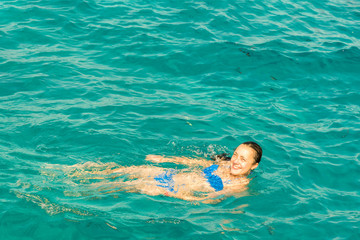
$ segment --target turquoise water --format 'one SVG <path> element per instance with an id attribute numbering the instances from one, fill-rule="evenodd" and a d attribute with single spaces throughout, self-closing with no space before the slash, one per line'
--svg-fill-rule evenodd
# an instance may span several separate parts
<path id="1" fill-rule="evenodd" d="M 42 0 L 13 1 L 1 0 L 0 5 L 0 216 L 0 239 L 360 239 L 360 161 L 359 157 L 360 135 L 360 2 L 353 1 L 192 1 Z M 127 166 L 147 164 L 144 159 L 147 154 L 160 154 L 209 158 L 214 153 L 230 152 L 240 143 L 249 139 L 262 144 L 264 153 L 261 165 L 243 196 L 230 197 L 217 204 L 193 203 L 163 196 L 154 196 L 89 188 L 91 181 L 78 179 L 61 170 L 70 165 L 94 162 L 105 168 L 114 164 Z M 111 183 L 111 179 L 95 181 L 99 184 Z"/>

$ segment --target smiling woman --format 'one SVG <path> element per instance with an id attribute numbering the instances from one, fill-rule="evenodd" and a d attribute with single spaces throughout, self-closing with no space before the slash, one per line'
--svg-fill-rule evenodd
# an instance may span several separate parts
<path id="1" fill-rule="evenodd" d="M 250 180 L 247 176 L 257 167 L 261 159 L 262 154 L 262 150 L 260 146 L 253 142 L 244 142 L 237 147 L 229 161 L 222 158 L 211 161 L 201 158 L 175 157 L 166 157 L 158 155 L 147 155 L 145 160 L 158 164 L 169 162 L 186 166 L 186 168 L 179 169 L 167 168 L 151 165 L 129 166 L 131 167 L 120 166 L 114 163 L 100 163 L 90 162 L 64 167 L 57 165 L 47 165 L 46 170 L 42 173 L 46 175 L 54 175 L 54 173 L 45 173 L 55 169 L 60 171 L 71 180 L 75 180 L 75 183 L 86 184 L 86 192 L 78 192 L 75 194 L 87 195 L 92 191 L 100 191 L 101 194 L 107 194 L 121 191 L 139 193 L 145 194 L 153 196 L 160 195 L 177 198 L 189 201 L 203 201 L 208 203 L 220 201 L 219 196 L 223 197 L 237 194 L 244 193 Z M 66 196 L 73 193 L 67 191 Z"/>
<path id="2" fill-rule="evenodd" d="M 96 183 L 96 187 L 100 185 L 109 187 L 110 192 L 118 191 L 135 192 L 151 195 L 163 195 L 190 201 L 209 201 L 220 196 L 227 196 L 242 192 L 247 189 L 249 181 L 247 177 L 258 165 L 261 159 L 262 154 L 262 150 L 260 146 L 254 142 L 244 142 L 237 147 L 232 156 L 230 161 L 216 160 L 215 162 L 200 158 L 198 159 L 183 157 L 166 157 L 158 155 L 147 155 L 146 160 L 156 163 L 161 163 L 170 162 L 187 166 L 187 168 L 179 170 L 148 165 L 126 167 L 122 166 L 104 170 L 91 172 L 91 178 L 99 179 L 99 176 L 106 178 L 110 177 L 119 179 L 121 177 L 121 181 L 111 182 L 104 184 L 100 182 Z M 78 164 L 76 168 L 82 168 Z M 121 176 L 127 177 L 122 179 Z"/>

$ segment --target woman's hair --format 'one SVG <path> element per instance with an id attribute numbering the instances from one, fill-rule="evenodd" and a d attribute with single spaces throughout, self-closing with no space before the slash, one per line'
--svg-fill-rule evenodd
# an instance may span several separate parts
<path id="1" fill-rule="evenodd" d="M 242 143 L 242 144 L 250 147 L 255 150 L 256 154 L 255 159 L 256 163 L 260 163 L 262 155 L 262 149 L 257 143 L 250 141 L 246 142 Z"/>

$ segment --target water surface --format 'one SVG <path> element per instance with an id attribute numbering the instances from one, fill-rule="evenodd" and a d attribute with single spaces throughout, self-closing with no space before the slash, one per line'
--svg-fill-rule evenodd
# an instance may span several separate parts
<path id="1" fill-rule="evenodd" d="M 360 40 L 360 5 L 358 1 L 207 1 L 38 0 L 18 1 L 3 0 L 0 4 L 0 225 L 0 239 L 266 239 L 360 239 L 359 165 L 360 109 Z M 43 171 L 48 166 L 65 166 L 94 162 L 108 166 L 112 164 L 128 166 L 145 164 L 145 154 L 158 154 L 209 158 L 212 154 L 232 151 L 240 142 L 257 141 L 263 147 L 264 155 L 247 192 L 242 196 L 230 197 L 215 205 L 189 202 L 162 196 L 151 196 L 122 192 L 105 193 L 99 189 L 88 189 L 91 182 L 74 178 L 60 170 Z"/>

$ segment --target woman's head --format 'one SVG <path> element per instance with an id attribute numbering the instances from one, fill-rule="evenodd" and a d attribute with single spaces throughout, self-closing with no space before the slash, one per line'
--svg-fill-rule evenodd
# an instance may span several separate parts
<path id="1" fill-rule="evenodd" d="M 255 159 L 256 163 L 260 163 L 262 155 L 262 149 L 258 144 L 254 142 L 248 141 L 249 142 L 245 142 L 240 145 L 245 145 L 251 147 L 256 153 Z"/>
<path id="2" fill-rule="evenodd" d="M 246 176 L 251 173 L 250 172 L 256 168 L 261 160 L 262 153 L 262 149 L 261 148 L 257 143 L 253 142 L 244 142 L 237 147 L 233 154 L 230 161 L 231 161 L 231 173 L 232 175 L 241 176 Z"/>

